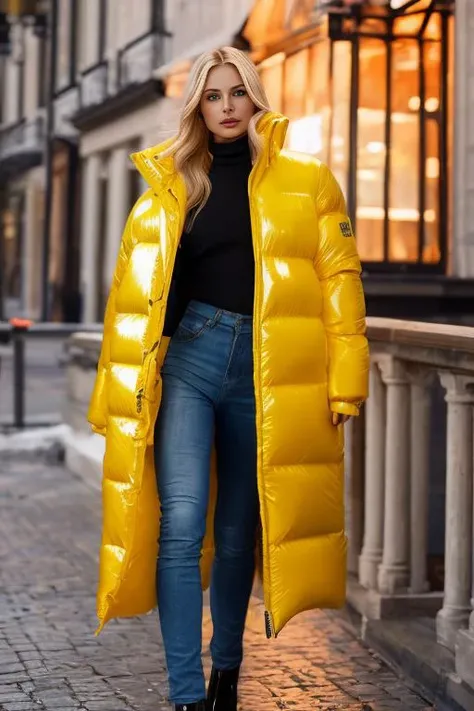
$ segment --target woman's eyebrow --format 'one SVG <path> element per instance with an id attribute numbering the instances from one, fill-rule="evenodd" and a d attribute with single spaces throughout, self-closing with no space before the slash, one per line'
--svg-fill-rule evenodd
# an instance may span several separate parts
<path id="1" fill-rule="evenodd" d="M 244 85 L 245 84 L 241 83 L 237 85 L 232 87 L 231 88 L 230 90 L 232 91 L 244 86 Z M 218 92 L 222 90 L 218 89 L 209 88 L 204 90 L 206 92 Z"/>

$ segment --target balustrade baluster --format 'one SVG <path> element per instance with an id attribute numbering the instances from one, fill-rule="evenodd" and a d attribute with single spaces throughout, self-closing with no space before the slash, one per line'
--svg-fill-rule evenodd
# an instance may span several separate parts
<path id="1" fill-rule="evenodd" d="M 396 358 L 389 357 L 380 361 L 382 377 L 387 389 L 387 396 L 385 454 L 385 490 L 383 554 L 378 573 L 378 587 L 380 592 L 391 595 L 408 590 L 409 576 L 409 552 L 410 530 L 409 499 L 410 475 L 410 385 L 404 364 Z"/>
<path id="2" fill-rule="evenodd" d="M 467 627 L 471 610 L 470 601 L 472 566 L 472 536 L 473 514 L 472 508 L 473 486 L 473 424 L 474 380 L 464 376 L 443 372 L 440 376 L 441 383 L 446 390 L 447 416 L 446 512 L 445 557 L 445 581 L 443 606 L 436 616 L 438 642 L 454 650 L 458 630 Z"/>
<path id="3" fill-rule="evenodd" d="M 426 592 L 429 588 L 427 576 L 428 529 L 429 489 L 429 457 L 430 435 L 430 419 L 431 401 L 429 388 L 433 380 L 433 372 L 416 367 L 408 369 L 411 386 L 411 407 L 410 411 L 411 443 L 410 459 L 411 463 L 410 504 L 410 592 L 414 594 Z"/>
<path id="4" fill-rule="evenodd" d="M 365 587 L 371 589 L 377 589 L 378 568 L 382 559 L 383 545 L 385 455 L 386 390 L 381 375 L 378 362 L 376 357 L 372 357 L 370 366 L 369 383 L 370 396 L 366 405 L 365 500 L 365 526 L 362 552 L 359 559 L 359 581 Z"/>

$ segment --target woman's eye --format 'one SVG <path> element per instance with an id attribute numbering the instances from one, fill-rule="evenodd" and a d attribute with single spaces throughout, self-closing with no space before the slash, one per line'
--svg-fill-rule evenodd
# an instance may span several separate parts
<path id="1" fill-rule="evenodd" d="M 234 94 L 235 96 L 240 97 L 245 96 L 247 93 L 245 89 L 238 89 Z"/>
<path id="2" fill-rule="evenodd" d="M 220 97 L 216 94 L 211 94 L 207 96 L 207 99 L 210 101 L 214 101 L 218 99 Z"/>

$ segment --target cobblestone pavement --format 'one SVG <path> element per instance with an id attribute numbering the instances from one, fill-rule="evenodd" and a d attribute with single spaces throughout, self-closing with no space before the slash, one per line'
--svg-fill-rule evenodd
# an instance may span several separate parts
<path id="1" fill-rule="evenodd" d="M 80 709 L 84 711 L 161 711 L 167 710 L 165 668 L 156 615 L 110 623 L 99 637 L 93 636 L 96 622 L 94 610 L 100 518 L 99 494 L 60 466 L 12 461 L 0 463 L 0 709 L 7 711 L 59 710 Z M 415 695 L 382 663 L 362 646 L 341 624 L 335 616 L 319 612 L 302 615 L 289 624 L 277 640 L 267 641 L 263 632 L 263 614 L 260 601 L 255 597 L 250 611 L 246 641 L 247 654 L 241 681 L 241 711 L 315 710 L 376 711 L 421 711 L 431 706 Z M 210 638 L 210 620 L 206 611 L 205 640 Z M 207 654 L 204 660 L 209 671 L 210 660 Z"/>

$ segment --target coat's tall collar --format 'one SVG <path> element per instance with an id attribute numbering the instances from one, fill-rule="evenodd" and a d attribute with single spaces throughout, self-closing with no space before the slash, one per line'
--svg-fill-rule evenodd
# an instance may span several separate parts
<path id="1" fill-rule="evenodd" d="M 172 144 L 173 138 L 139 152 L 132 154 L 131 158 L 139 172 L 147 183 L 156 193 L 160 190 L 172 186 L 177 177 L 172 156 L 160 158 L 161 154 Z M 263 152 L 261 159 L 268 165 L 283 147 L 289 121 L 284 115 L 268 112 L 258 121 L 257 130 L 264 140 Z"/>

